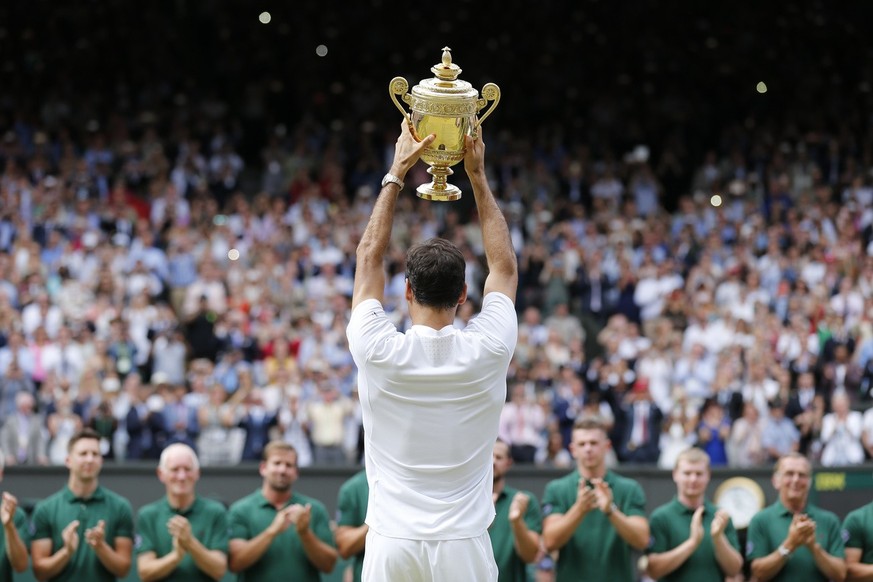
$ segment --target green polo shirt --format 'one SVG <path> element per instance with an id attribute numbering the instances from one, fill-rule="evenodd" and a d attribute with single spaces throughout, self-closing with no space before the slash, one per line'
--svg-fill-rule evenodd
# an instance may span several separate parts
<path id="1" fill-rule="evenodd" d="M 842 537 L 845 542 L 845 547 L 858 549 L 862 550 L 861 563 L 869 564 L 873 564 L 873 503 L 870 503 L 850 512 L 846 517 L 843 523 Z"/>
<path id="2" fill-rule="evenodd" d="M 80 541 L 78 548 L 65 568 L 59 575 L 51 580 L 61 582 L 101 582 L 118 580 L 102 564 L 93 550 L 85 541 L 85 530 L 95 527 L 101 519 L 105 522 L 105 541 L 113 547 L 115 538 L 128 538 L 133 540 L 134 534 L 132 509 L 128 500 L 99 485 L 90 498 L 79 498 L 67 487 L 38 503 L 34 510 L 31 528 L 31 541 L 46 539 L 52 539 L 52 554 L 63 547 L 61 535 L 64 528 L 75 519 L 81 521 L 78 530 Z"/>
<path id="3" fill-rule="evenodd" d="M 136 553 L 154 552 L 159 559 L 173 551 L 172 537 L 167 528 L 167 522 L 176 515 L 184 516 L 190 523 L 192 534 L 207 550 L 217 550 L 228 554 L 229 529 L 226 509 L 222 504 L 216 501 L 196 497 L 191 506 L 182 510 L 172 508 L 165 497 L 141 508 L 137 516 L 137 534 Z M 212 582 L 212 578 L 198 568 L 191 555 L 187 553 L 172 574 L 161 580 L 182 582 L 188 580 Z"/>
<path id="4" fill-rule="evenodd" d="M 368 505 L 369 488 L 366 473 L 362 470 L 342 484 L 339 490 L 336 521 L 338 526 L 358 527 L 364 524 Z M 353 562 L 354 570 L 354 582 L 360 582 L 362 573 L 364 554 L 363 550 L 354 556 Z"/>
<path id="5" fill-rule="evenodd" d="M 6 551 L 6 538 L 5 529 L 0 525 L 0 580 L 12 580 L 13 572 L 12 566 Z M 24 544 L 28 546 L 28 527 L 26 513 L 19 507 L 17 507 L 13 519 L 13 524 Z"/>
<path id="6" fill-rule="evenodd" d="M 247 581 L 258 582 L 270 580 L 293 580 L 297 582 L 320 582 L 320 574 L 316 567 L 308 560 L 301 541 L 293 525 L 284 532 L 277 536 L 268 549 L 256 563 L 239 574 L 239 582 Z M 260 489 L 231 505 L 229 517 L 231 531 L 230 538 L 248 540 L 255 537 L 270 526 L 278 511 L 263 495 Z M 319 539 L 335 548 L 335 542 L 330 528 L 328 514 L 324 504 L 317 500 L 294 492 L 283 508 L 294 504 L 311 505 L 311 515 L 310 528 Z"/>
<path id="7" fill-rule="evenodd" d="M 495 504 L 496 516 L 488 530 L 494 555 L 499 571 L 498 582 L 527 582 L 527 565 L 518 555 L 515 550 L 513 530 L 509 518 L 509 511 L 513 497 L 520 490 L 505 486 Z M 542 527 L 542 519 L 539 504 L 535 495 L 527 491 L 523 492 L 529 496 L 529 503 L 523 519 L 530 530 L 541 533 Z"/>
<path id="8" fill-rule="evenodd" d="M 676 548 L 689 538 L 691 523 L 695 510 L 684 505 L 675 497 L 672 501 L 655 509 L 650 518 L 650 545 L 645 552 L 660 554 Z M 722 580 L 725 576 L 716 559 L 714 547 L 710 532 L 712 522 L 719 507 L 708 501 L 704 501 L 703 527 L 704 536 L 699 546 L 683 564 L 660 580 L 671 582 L 697 582 L 703 580 Z M 739 551 L 739 544 L 737 534 L 732 522 L 728 521 L 724 534 L 729 544 Z"/>
<path id="9" fill-rule="evenodd" d="M 793 515 L 778 499 L 776 502 L 757 513 L 751 520 L 748 531 L 746 556 L 749 561 L 766 556 L 776 550 L 786 538 Z M 805 512 L 816 524 L 816 540 L 827 553 L 838 558 L 844 558 L 844 541 L 841 536 L 841 525 L 836 515 L 808 503 Z M 775 582 L 820 581 L 824 582 L 828 579 L 816 568 L 813 556 L 809 549 L 804 546 L 796 549 L 779 572 L 772 580 Z"/>
<path id="10" fill-rule="evenodd" d="M 632 582 L 636 580 L 632 549 L 618 534 L 606 515 L 596 509 L 586 515 L 570 539 L 559 551 L 556 582 Z M 578 469 L 564 477 L 554 480 L 547 484 L 543 499 L 543 515 L 565 514 L 576 501 L 580 476 Z M 605 478 L 613 493 L 614 502 L 626 516 L 645 516 L 645 495 L 640 485 L 633 480 L 608 471 Z"/>

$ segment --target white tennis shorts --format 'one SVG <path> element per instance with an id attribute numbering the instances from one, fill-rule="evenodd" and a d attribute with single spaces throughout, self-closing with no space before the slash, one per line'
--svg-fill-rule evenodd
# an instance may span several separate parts
<path id="1" fill-rule="evenodd" d="M 474 538 L 451 540 L 408 540 L 382 536 L 370 529 L 367 533 L 362 576 L 362 582 L 497 582 L 498 572 L 488 532 Z"/>

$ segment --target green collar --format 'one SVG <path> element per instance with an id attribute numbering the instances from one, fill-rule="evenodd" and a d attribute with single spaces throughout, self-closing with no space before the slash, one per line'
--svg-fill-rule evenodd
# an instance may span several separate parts
<path id="1" fill-rule="evenodd" d="M 88 504 L 94 502 L 103 501 L 105 498 L 105 493 L 103 487 L 99 485 L 91 496 L 86 498 L 76 496 L 67 485 L 64 489 L 63 498 L 69 503 L 81 503 Z"/>

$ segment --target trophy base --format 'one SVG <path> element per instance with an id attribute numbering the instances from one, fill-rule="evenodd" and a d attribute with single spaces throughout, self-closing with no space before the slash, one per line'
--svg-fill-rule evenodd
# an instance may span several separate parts
<path id="1" fill-rule="evenodd" d="M 434 187 L 434 183 L 420 185 L 416 190 L 417 196 L 423 199 L 431 201 L 455 201 L 461 198 L 461 191 L 458 187 L 448 184 L 443 188 L 438 189 Z"/>

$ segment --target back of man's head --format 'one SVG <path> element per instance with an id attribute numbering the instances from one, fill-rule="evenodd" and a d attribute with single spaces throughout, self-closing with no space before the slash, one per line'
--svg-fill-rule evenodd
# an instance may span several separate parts
<path id="1" fill-rule="evenodd" d="M 424 306 L 439 309 L 451 309 L 456 307 L 464 289 L 466 263 L 462 252 L 450 241 L 438 238 L 433 238 L 413 246 L 407 251 L 406 276 L 409 282 L 416 302 Z"/>

